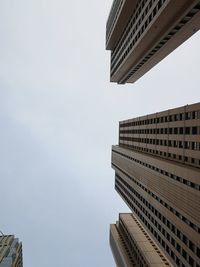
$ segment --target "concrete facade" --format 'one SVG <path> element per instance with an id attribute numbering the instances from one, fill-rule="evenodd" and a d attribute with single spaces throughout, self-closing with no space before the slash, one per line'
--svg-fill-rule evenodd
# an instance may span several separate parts
<path id="1" fill-rule="evenodd" d="M 15 235 L 3 235 L 5 236 L 0 236 L 0 267 L 23 267 L 22 248 L 22 244 L 18 239 L 13 236 Z"/>
<path id="2" fill-rule="evenodd" d="M 136 218 L 133 214 L 119 214 L 119 221 L 115 224 L 111 225 L 110 230 L 110 242 L 113 253 L 117 266 L 129 267 L 136 266 L 162 267 L 173 266 L 170 263 L 149 235 L 141 224 Z"/>
<path id="3" fill-rule="evenodd" d="M 119 123 L 119 146 L 112 146 L 112 166 L 115 171 L 115 189 L 129 206 L 137 220 L 139 221 L 144 229 L 153 240 L 168 260 L 173 266 L 190 267 L 200 267 L 200 156 L 200 103 L 190 105 L 137 118 L 123 121 Z M 136 265 L 131 266 L 152 266 L 150 265 Z"/>
<path id="4" fill-rule="evenodd" d="M 200 29 L 200 1 L 194 0 L 183 0 L 179 1 L 169 0 L 114 0 L 108 19 L 106 29 L 106 49 L 111 51 L 110 81 L 120 83 L 118 84 L 133 83 L 141 77 L 154 66 L 180 45 L 192 35 Z"/>
<path id="5" fill-rule="evenodd" d="M 189 105 L 141 117 L 120 122 L 119 137 L 119 145 L 125 147 L 157 156 L 199 168 L 200 168 L 200 141 L 199 137 L 200 133 L 200 103 Z"/>

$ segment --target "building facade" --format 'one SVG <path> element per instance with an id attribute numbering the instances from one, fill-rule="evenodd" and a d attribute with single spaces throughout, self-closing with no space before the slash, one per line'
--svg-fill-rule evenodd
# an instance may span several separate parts
<path id="1" fill-rule="evenodd" d="M 106 49 L 111 51 L 110 76 L 111 82 L 116 82 L 120 84 L 128 83 L 132 83 L 137 80 L 197 31 L 200 29 L 200 0 L 180 0 L 182 1 L 166 0 L 114 0 L 111 8 L 106 27 Z"/>
<path id="2" fill-rule="evenodd" d="M 173 266 L 190 267 L 200 267 L 200 103 L 190 105 L 145 116 L 129 120 L 126 120 L 119 123 L 119 146 L 112 146 L 112 166 L 115 171 L 115 189 L 120 195 L 130 208 L 143 229 L 150 237 L 167 259 L 169 264 Z M 141 265 L 138 263 L 129 266 L 152 266 L 146 262 Z M 145 251 L 141 249 L 135 252 L 139 251 L 144 258 Z M 111 242 L 112 251 L 117 251 L 113 246 L 114 242 Z M 119 258 L 118 253 L 113 253 L 115 258 Z M 127 252 L 126 257 L 133 254 Z M 128 266 L 130 265 L 119 265 L 117 266 Z M 111 232 L 114 230 L 112 225 Z"/>
<path id="3" fill-rule="evenodd" d="M 22 244 L 18 239 L 13 236 L 15 235 L 3 235 L 1 236 L 0 237 L 0 267 L 23 267 L 22 248 Z"/>
<path id="4" fill-rule="evenodd" d="M 115 224 L 111 225 L 110 230 L 110 242 L 113 253 L 115 257 L 116 262 L 117 266 L 129 267 L 136 266 L 142 266 L 149 267 L 147 266 L 156 267 L 167 267 L 172 266 L 168 260 L 141 224 L 136 218 L 133 214 L 119 214 L 119 221 Z"/>

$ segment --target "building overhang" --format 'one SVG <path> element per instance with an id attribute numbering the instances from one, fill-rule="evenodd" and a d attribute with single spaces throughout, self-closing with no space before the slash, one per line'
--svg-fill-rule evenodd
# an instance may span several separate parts
<path id="1" fill-rule="evenodd" d="M 114 0 L 112 5 L 110 13 L 107 21 L 106 30 L 106 50 L 112 50 L 115 46 L 121 35 L 129 19 L 139 0 L 124 0 L 118 1 Z M 116 5 L 116 7 L 113 6 Z"/>

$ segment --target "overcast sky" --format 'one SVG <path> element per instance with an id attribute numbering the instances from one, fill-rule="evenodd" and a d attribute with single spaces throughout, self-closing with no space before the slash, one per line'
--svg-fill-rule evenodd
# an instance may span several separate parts
<path id="1" fill-rule="evenodd" d="M 199 71 L 200 57 L 200 32 L 195 35 L 148 73 L 135 84 L 121 85 L 109 84 L 109 68 L 110 52 L 105 50 L 105 26 L 112 0 L 88 0 L 84 1 L 54 0 L 1 0 L 0 5 L 0 155 L 0 230 L 7 234 L 14 234 L 23 241 L 24 267 L 115 267 L 109 246 L 109 224 L 117 221 L 118 213 L 129 211 L 123 201 L 114 190 L 114 173 L 110 166 L 111 144 L 117 144 L 118 132 L 118 121 L 200 101 L 200 75 Z"/>

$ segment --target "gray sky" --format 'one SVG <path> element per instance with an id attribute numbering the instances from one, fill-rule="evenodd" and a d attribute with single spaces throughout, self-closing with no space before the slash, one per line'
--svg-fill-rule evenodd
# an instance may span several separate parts
<path id="1" fill-rule="evenodd" d="M 0 119 L 1 126 L 0 137 L 0 192 L 0 229 L 6 234 L 13 233 L 23 241 L 24 267 L 53 267 L 57 266 L 80 267 L 115 267 L 108 243 L 109 235 L 109 223 L 115 222 L 119 213 L 129 210 L 114 190 L 114 172 L 110 169 L 111 145 L 117 143 L 118 131 L 118 121 L 200 101 L 199 49 L 200 41 L 199 32 L 154 68 L 135 84 L 121 86 L 109 83 L 109 63 L 110 53 L 104 50 L 106 21 L 112 1 L 87 0 L 83 1 L 53 0 L 1 0 L 0 5 Z"/>

